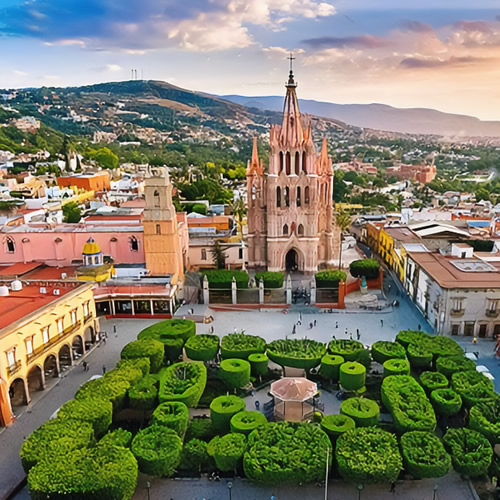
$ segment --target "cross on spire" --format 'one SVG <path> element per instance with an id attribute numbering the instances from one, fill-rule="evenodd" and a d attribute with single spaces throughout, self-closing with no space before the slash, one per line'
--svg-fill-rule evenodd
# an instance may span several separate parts
<path id="1" fill-rule="evenodd" d="M 289 54 L 288 58 L 290 62 L 290 72 L 293 72 L 293 60 L 297 59 L 294 57 L 293 56 L 293 52 L 290 52 L 290 56 Z"/>
<path id="2" fill-rule="evenodd" d="M 293 57 L 293 52 L 290 52 L 290 53 L 287 59 L 288 59 L 290 63 L 290 67 L 288 83 L 285 85 L 288 87 L 296 87 L 296 83 L 294 82 L 293 67 L 293 61 L 297 58 Z"/>

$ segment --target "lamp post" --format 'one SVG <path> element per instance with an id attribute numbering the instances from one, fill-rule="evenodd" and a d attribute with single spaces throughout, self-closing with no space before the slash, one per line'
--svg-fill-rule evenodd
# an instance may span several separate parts
<path id="1" fill-rule="evenodd" d="M 437 496 L 438 486 L 436 483 L 433 489 L 433 500 L 436 500 Z"/>
<path id="2" fill-rule="evenodd" d="M 229 494 L 229 500 L 232 500 L 232 488 L 233 484 L 230 480 L 227 484 L 227 486 Z"/>
<path id="3" fill-rule="evenodd" d="M 148 500 L 150 500 L 150 491 L 151 485 L 150 481 L 147 481 L 146 484 L 147 492 L 147 496 Z"/>
<path id="4" fill-rule="evenodd" d="M 326 454 L 325 481 L 325 500 L 329 499 L 328 498 L 328 483 L 329 455 L 329 448 L 326 449 Z"/>
<path id="5" fill-rule="evenodd" d="M 358 492 L 358 500 L 361 500 L 361 492 L 363 489 L 363 484 L 359 483 L 357 486 Z"/>

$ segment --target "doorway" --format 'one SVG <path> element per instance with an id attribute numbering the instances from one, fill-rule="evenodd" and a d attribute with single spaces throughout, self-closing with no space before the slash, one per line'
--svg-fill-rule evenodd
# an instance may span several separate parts
<path id="1" fill-rule="evenodd" d="M 285 263 L 285 267 L 287 271 L 296 271 L 298 268 L 298 257 L 297 253 L 294 249 L 290 249 L 286 255 Z"/>

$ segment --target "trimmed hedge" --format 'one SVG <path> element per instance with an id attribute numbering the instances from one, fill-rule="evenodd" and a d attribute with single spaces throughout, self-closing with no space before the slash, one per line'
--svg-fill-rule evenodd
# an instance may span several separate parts
<path id="1" fill-rule="evenodd" d="M 200 439 L 206 441 L 211 440 L 214 436 L 215 432 L 212 425 L 211 419 L 205 416 L 195 416 L 189 421 L 188 428 L 186 434 L 186 440 L 196 439 Z"/>
<path id="2" fill-rule="evenodd" d="M 392 415 L 395 427 L 398 432 L 404 432 L 416 430 L 429 431 L 434 431 L 436 426 L 436 419 L 434 411 L 423 389 L 414 378 L 408 375 L 394 375 L 384 378 L 382 383 L 381 394 L 382 402 Z"/>
<path id="3" fill-rule="evenodd" d="M 150 372 L 155 373 L 160 369 L 163 363 L 164 355 L 164 347 L 162 343 L 151 338 L 133 341 L 124 346 L 121 352 L 121 358 L 126 359 L 149 358 L 150 362 Z"/>
<path id="4" fill-rule="evenodd" d="M 188 426 L 189 418 L 189 411 L 187 407 L 184 403 L 176 401 L 172 401 L 170 402 L 166 402 L 161 404 L 154 410 L 152 418 L 152 425 L 158 425 L 165 426 L 175 431 L 180 438 L 183 440 Z"/>
<path id="5" fill-rule="evenodd" d="M 383 364 L 384 372 L 384 377 L 392 375 L 406 375 L 410 374 L 410 365 L 409 361 L 405 359 L 394 358 L 386 360 Z"/>
<path id="6" fill-rule="evenodd" d="M 231 333 L 223 337 L 221 341 L 221 357 L 224 359 L 247 359 L 251 354 L 258 353 L 264 353 L 266 349 L 266 342 L 262 337 L 239 333 Z"/>
<path id="7" fill-rule="evenodd" d="M 325 354 L 321 360 L 320 373 L 321 376 L 334 382 L 338 382 L 340 373 L 340 367 L 345 361 L 343 357 L 338 355 L 330 354 Z"/>
<path id="8" fill-rule="evenodd" d="M 110 401 L 96 398 L 87 398 L 83 400 L 71 400 L 64 404 L 59 410 L 57 414 L 57 418 L 62 420 L 73 419 L 90 423 L 93 427 L 96 439 L 104 436 L 112 422 L 113 412 L 113 408 Z"/>
<path id="9" fill-rule="evenodd" d="M 244 434 L 236 433 L 230 433 L 221 437 L 217 442 L 215 447 L 214 456 L 215 462 L 218 469 L 224 472 L 232 471 L 236 471 L 241 461 L 246 448 L 246 437 Z"/>
<path id="10" fill-rule="evenodd" d="M 131 432 L 122 428 L 118 428 L 114 430 L 107 433 L 99 442 L 99 446 L 121 446 L 127 448 L 130 446 L 133 436 Z"/>
<path id="11" fill-rule="evenodd" d="M 207 468 L 210 461 L 210 456 L 208 455 L 206 442 L 196 438 L 190 440 L 185 443 L 182 453 L 179 468 L 199 473 Z"/>
<path id="12" fill-rule="evenodd" d="M 473 360 L 471 360 L 462 355 L 456 356 L 441 356 L 437 358 L 436 363 L 436 370 L 441 373 L 444 374 L 447 378 L 451 378 L 452 374 L 459 371 L 467 371 L 476 369 L 476 365 Z"/>
<path id="13" fill-rule="evenodd" d="M 426 371 L 421 373 L 419 379 L 420 383 L 427 393 L 434 391 L 432 390 L 447 388 L 449 384 L 449 382 L 445 375 L 439 372 Z"/>
<path id="14" fill-rule="evenodd" d="M 406 471 L 417 479 L 442 477 L 447 474 L 451 466 L 451 457 L 446 451 L 441 441 L 437 436 L 430 432 L 420 431 L 413 431 L 402 434 L 401 441 L 401 450 Z"/>
<path id="15" fill-rule="evenodd" d="M 367 427 L 348 431 L 341 435 L 337 440 L 335 453 L 339 471 L 341 475 L 346 481 L 356 484 L 387 483 L 396 481 L 402 468 L 402 461 L 396 437 L 392 434 L 377 427 Z"/>
<path id="16" fill-rule="evenodd" d="M 498 398 L 494 401 L 483 402 L 473 406 L 470 410 L 469 417 L 469 428 L 479 432 L 485 436 L 493 445 L 500 444 L 500 399 Z"/>
<path id="17" fill-rule="evenodd" d="M 340 367 L 340 384 L 345 390 L 350 391 L 357 391 L 361 389 L 365 386 L 366 376 L 366 368 L 362 364 L 355 362 L 344 362 Z"/>
<path id="18" fill-rule="evenodd" d="M 440 356 L 452 356 L 459 355 L 463 356 L 463 350 L 459 344 L 450 337 L 440 336 L 433 336 L 421 331 L 405 330 L 407 331 L 400 331 L 396 337 L 396 341 L 402 344 L 408 351 L 408 356 L 413 366 L 415 362 L 415 366 L 427 366 L 426 364 L 422 365 L 418 364 L 418 361 L 425 362 L 430 354 L 434 360 Z M 411 354 L 415 359 L 412 363 Z M 409 346 L 413 346 L 410 351 Z"/>
<path id="19" fill-rule="evenodd" d="M 264 284 L 264 288 L 281 288 L 283 285 L 284 277 L 284 273 L 280 272 L 259 272 L 255 274 L 255 279 L 258 284 L 262 278 Z"/>
<path id="20" fill-rule="evenodd" d="M 428 342 L 432 337 L 425 332 L 418 330 L 403 330 L 398 333 L 396 337 L 396 341 L 401 344 L 406 348 L 411 344 L 419 344 Z"/>
<path id="21" fill-rule="evenodd" d="M 360 278 L 364 276 L 367 280 L 371 279 L 375 279 L 379 277 L 380 266 L 378 261 L 374 259 L 360 259 L 362 260 L 357 260 L 350 263 L 350 274 L 354 277 Z"/>
<path id="22" fill-rule="evenodd" d="M 328 415 L 323 418 L 320 423 L 321 427 L 328 435 L 331 438 L 332 442 L 337 440 L 338 437 L 344 433 L 353 429 L 356 427 L 355 421 L 350 417 L 346 415 L 335 414 L 333 415 Z"/>
<path id="23" fill-rule="evenodd" d="M 169 339 L 167 338 L 163 340 L 165 355 L 165 359 L 170 362 L 173 363 L 179 360 L 182 355 L 184 343 L 184 341 L 182 338 L 174 339 Z"/>
<path id="24" fill-rule="evenodd" d="M 207 371 L 203 363 L 197 362 L 188 363 L 184 362 L 180 362 L 172 365 L 165 369 L 160 374 L 160 387 L 158 396 L 160 403 L 171 401 L 181 401 L 189 407 L 196 407 L 205 389 L 207 378 Z"/>
<path id="25" fill-rule="evenodd" d="M 213 428 L 216 432 L 221 433 L 229 432 L 230 428 L 230 422 L 233 416 L 241 411 L 245 410 L 246 406 L 245 402 L 243 399 L 233 395 L 224 395 L 213 399 L 210 405 L 210 416 Z"/>
<path id="26" fill-rule="evenodd" d="M 495 392 L 493 382 L 481 373 L 474 370 L 457 372 L 452 375 L 451 387 L 461 396 L 464 403 L 469 408 L 478 403 L 483 402 L 492 401 L 498 398 Z"/>
<path id="27" fill-rule="evenodd" d="M 267 354 L 270 359 L 279 365 L 284 366 L 307 370 L 314 368 L 320 364 L 322 358 L 326 353 L 326 348 L 324 344 L 315 340 L 305 339 L 281 339 L 271 342 L 267 347 Z"/>
<path id="28" fill-rule="evenodd" d="M 274 423 L 268 423 L 259 427 L 249 435 L 247 449 L 244 455 L 243 463 L 245 475 L 250 480 L 264 484 L 274 485 L 284 482 L 292 482 L 296 483 L 318 481 L 323 479 L 326 466 L 326 450 L 329 449 L 329 464 L 332 464 L 332 445 L 328 436 L 319 426 L 305 423 L 295 423 L 285 421 Z"/>
<path id="29" fill-rule="evenodd" d="M 432 391 L 430 395 L 430 399 L 436 412 L 440 415 L 445 416 L 450 416 L 454 415 L 459 412 L 462 406 L 462 400 L 461 396 L 450 388 L 445 388 L 443 389 L 437 389 Z"/>
<path id="30" fill-rule="evenodd" d="M 249 435 L 252 431 L 261 425 L 266 424 L 267 420 L 265 416 L 258 411 L 241 411 L 233 416 L 230 421 L 230 429 L 232 433 L 241 433 L 245 435 Z"/>
<path id="31" fill-rule="evenodd" d="M 236 270 L 217 270 L 208 270 L 203 273 L 207 278 L 209 283 L 209 287 L 213 289 L 232 289 L 233 276 L 236 282 L 237 288 L 248 288 L 249 275 L 246 271 Z"/>
<path id="32" fill-rule="evenodd" d="M 184 347 L 186 352 L 187 357 L 193 360 L 207 362 L 205 361 L 213 360 L 217 355 L 219 348 L 219 337 L 215 335 L 201 334 L 189 338 L 186 342 Z"/>
<path id="33" fill-rule="evenodd" d="M 445 444 L 451 455 L 453 467 L 456 472 L 467 477 L 476 477 L 487 474 L 488 469 L 492 461 L 493 451 L 492 447 L 488 440 L 483 435 L 476 431 L 465 428 L 456 429 L 452 428 L 448 430 L 443 439 Z"/>
<path id="34" fill-rule="evenodd" d="M 146 357 L 140 357 L 142 358 L 128 359 L 121 359 L 117 364 L 115 368 L 119 370 L 129 370 L 135 368 L 139 368 L 141 371 L 143 376 L 149 375 L 150 371 L 150 359 Z"/>
<path id="35" fill-rule="evenodd" d="M 374 361 L 382 364 L 389 359 L 393 359 L 395 358 L 402 359 L 406 359 L 406 352 L 403 346 L 397 342 L 383 341 L 376 341 L 371 347 L 371 355 Z"/>
<path id="36" fill-rule="evenodd" d="M 340 270 L 325 270 L 323 271 L 318 271 L 315 275 L 316 284 L 317 288 L 337 288 L 340 282 L 345 282 L 347 277 L 346 273 Z"/>
<path id="37" fill-rule="evenodd" d="M 433 359 L 433 355 L 431 351 L 424 345 L 414 344 L 410 344 L 407 349 L 408 358 L 412 367 L 417 368 L 423 368 L 427 369 L 431 367 Z"/>
<path id="38" fill-rule="evenodd" d="M 354 340 L 344 340 L 340 339 L 330 341 L 328 345 L 328 350 L 331 354 L 338 355 L 343 357 L 345 361 L 358 361 L 361 353 L 365 349 L 362 343 L 358 341 Z"/>
<path id="39" fill-rule="evenodd" d="M 218 374 L 221 379 L 229 388 L 234 389 L 245 387 L 250 382 L 251 367 L 250 363 L 247 361 L 239 359 L 224 359 L 220 364 L 220 369 Z"/>
<path id="40" fill-rule="evenodd" d="M 380 408 L 376 401 L 365 398 L 350 398 L 343 401 L 340 406 L 340 410 L 343 415 L 346 415 L 353 419 L 357 427 L 367 427 L 377 425 L 380 417 Z"/>
<path id="41" fill-rule="evenodd" d="M 182 441 L 175 431 L 165 426 L 157 425 L 153 425 L 139 431 L 132 441 L 131 450 L 137 460 L 140 471 L 146 474 L 157 476 L 173 476 L 180 461 L 182 449 Z"/>
<path id="42" fill-rule="evenodd" d="M 255 377 L 264 376 L 268 373 L 268 365 L 269 359 L 266 354 L 262 353 L 253 353 L 248 356 L 248 360 L 251 366 L 251 375 Z"/>
<path id="43" fill-rule="evenodd" d="M 165 343 L 164 341 L 168 339 L 182 339 L 184 343 L 185 341 L 196 334 L 196 325 L 194 321 L 186 319 L 169 319 L 154 324 L 141 331 L 138 335 L 138 339 L 153 339 Z"/>
<path id="44" fill-rule="evenodd" d="M 129 407 L 134 409 L 146 411 L 155 408 L 157 404 L 158 390 L 158 379 L 154 376 L 148 375 L 131 385 L 128 391 L 128 395 Z"/>

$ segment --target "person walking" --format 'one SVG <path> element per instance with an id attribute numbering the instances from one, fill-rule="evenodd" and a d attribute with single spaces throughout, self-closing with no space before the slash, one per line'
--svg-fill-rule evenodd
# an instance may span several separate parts
<path id="1" fill-rule="evenodd" d="M 106 367 L 104 364 L 102 367 L 102 370 L 103 376 L 106 372 Z"/>
<path id="2" fill-rule="evenodd" d="M 356 331 L 357 339 L 359 342 L 360 338 L 360 334 L 359 327 Z"/>
<path id="3" fill-rule="evenodd" d="M 294 323 L 292 330 L 292 334 L 296 334 L 296 326 Z"/>
<path id="4" fill-rule="evenodd" d="M 88 373 L 89 369 L 89 364 L 90 363 L 86 362 L 86 367 L 85 371 L 87 371 Z"/>
<path id="5" fill-rule="evenodd" d="M 352 332 L 349 333 L 350 337 L 350 340 L 353 340 L 353 336 Z"/>
<path id="6" fill-rule="evenodd" d="M 335 326 L 337 330 L 339 328 L 339 324 L 337 320 L 336 322 L 336 325 Z"/>
<path id="7" fill-rule="evenodd" d="M 313 320 L 315 321 L 312 323 L 314 323 L 314 327 L 318 326 L 317 325 L 317 320 Z"/>
<path id="8" fill-rule="evenodd" d="M 385 326 L 384 325 L 383 319 L 380 320 L 381 327 Z"/>
<path id="9" fill-rule="evenodd" d="M 85 373 L 87 370 L 87 362 L 85 361 L 84 360 L 82 364 L 84 371 Z"/>
<path id="10" fill-rule="evenodd" d="M 345 334 L 347 337 L 348 333 L 348 328 L 345 328 Z"/>

